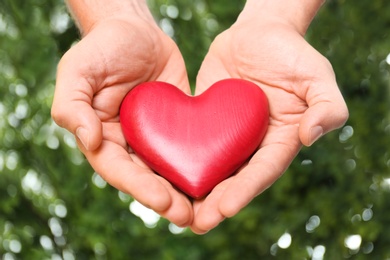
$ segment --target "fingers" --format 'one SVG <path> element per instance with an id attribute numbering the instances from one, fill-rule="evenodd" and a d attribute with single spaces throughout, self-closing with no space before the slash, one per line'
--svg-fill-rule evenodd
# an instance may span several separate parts
<path id="1" fill-rule="evenodd" d="M 103 141 L 100 147 L 93 151 L 83 151 L 91 165 L 100 176 L 113 186 L 119 190 L 130 195 L 142 204 L 158 213 L 165 218 L 179 226 L 188 226 L 192 221 L 192 211 L 191 204 L 185 196 L 174 189 L 171 184 L 151 171 L 143 165 L 139 165 L 134 162 L 129 154 L 120 145 L 107 141 Z"/>
<path id="2" fill-rule="evenodd" d="M 77 70 L 79 67 L 75 59 L 64 57 L 59 65 L 57 75 L 56 88 L 51 112 L 53 120 L 60 126 L 65 128 L 77 136 L 83 145 L 88 150 L 94 150 L 100 145 L 102 138 L 102 126 L 100 120 L 91 106 L 93 95 L 93 91 L 87 80 L 80 75 L 80 71 Z M 67 55 L 73 55 L 71 53 Z"/>
<path id="3" fill-rule="evenodd" d="M 323 135 L 344 125 L 348 117 L 348 109 L 344 100 L 335 82 L 331 81 L 330 83 L 323 82 L 310 86 L 306 96 L 307 102 L 309 107 L 305 112 L 300 120 L 299 135 L 301 141 L 304 145 L 309 146 L 311 145 Z"/>
<path id="4" fill-rule="evenodd" d="M 155 209 L 156 212 L 176 225 L 180 227 L 186 227 L 190 225 L 193 221 L 193 213 L 192 204 L 186 196 L 172 187 L 170 183 L 161 177 L 158 176 L 161 182 L 167 189 L 169 193 L 171 198 L 171 202 L 166 208 L 161 211 Z"/>
<path id="5" fill-rule="evenodd" d="M 219 208 L 219 202 L 227 184 L 231 179 L 230 178 L 217 185 L 209 195 L 201 200 L 196 200 L 193 204 L 194 216 L 194 220 L 190 227 L 193 232 L 197 234 L 204 234 L 215 227 L 226 218 L 220 211 Z"/>
<path id="6" fill-rule="evenodd" d="M 241 170 L 227 188 L 220 202 L 220 210 L 224 216 L 229 217 L 234 216 L 255 197 L 272 185 L 286 170 L 299 151 L 301 147 L 298 136 L 298 130 L 296 126 L 273 127 L 272 125 L 269 129 L 266 137 L 263 142 L 263 146 L 251 159 L 248 165 Z"/>
<path id="7" fill-rule="evenodd" d="M 196 233 L 202 234 L 215 227 L 226 218 L 232 217 L 236 214 L 258 195 L 274 183 L 285 171 L 300 149 L 301 145 L 298 136 L 298 126 L 288 126 L 280 127 L 270 126 L 266 136 L 263 142 L 263 147 L 252 157 L 247 166 L 243 167 L 236 175 L 231 177 L 220 184 L 202 201 L 195 207 L 195 215 L 193 223 L 190 228 Z"/>

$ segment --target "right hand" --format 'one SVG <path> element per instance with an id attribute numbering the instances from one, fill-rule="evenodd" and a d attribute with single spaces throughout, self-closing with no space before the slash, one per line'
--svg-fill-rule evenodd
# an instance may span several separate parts
<path id="1" fill-rule="evenodd" d="M 168 181 L 157 175 L 138 158 L 128 146 L 122 133 L 119 121 L 119 110 L 121 102 L 127 93 L 134 87 L 143 82 L 150 81 L 165 81 L 177 86 L 185 92 L 190 93 L 187 75 L 183 59 L 179 50 L 172 40 L 159 29 L 150 15 L 140 17 L 132 16 L 126 20 L 120 19 L 107 19 L 96 23 L 84 37 L 62 57 L 58 67 L 57 79 L 54 99 L 52 107 L 52 117 L 58 125 L 65 128 L 75 135 L 80 149 L 96 172 L 112 186 L 130 195 L 144 205 L 152 209 L 178 226 L 188 226 L 192 221 L 193 216 L 191 203 L 185 195 L 175 189 Z"/>

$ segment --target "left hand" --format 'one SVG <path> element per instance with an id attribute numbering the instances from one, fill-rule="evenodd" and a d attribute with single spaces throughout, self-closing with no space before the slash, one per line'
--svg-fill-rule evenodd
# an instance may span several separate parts
<path id="1" fill-rule="evenodd" d="M 344 124 L 348 116 L 348 110 L 336 82 L 334 73 L 329 61 L 308 44 L 300 33 L 296 31 L 294 27 L 279 21 L 261 17 L 255 18 L 250 19 L 240 19 L 229 29 L 217 37 L 211 46 L 198 74 L 196 93 L 199 94 L 217 81 L 226 78 L 240 78 L 251 81 L 261 87 L 268 97 L 270 109 L 270 119 L 268 131 L 257 152 L 235 175 L 227 179 L 215 187 L 213 191 L 204 199 L 194 202 L 194 221 L 190 227 L 196 233 L 202 234 L 217 226 L 224 218 L 234 216 L 255 197 L 275 182 L 285 171 L 299 151 L 302 144 L 309 146 L 322 135 Z"/>

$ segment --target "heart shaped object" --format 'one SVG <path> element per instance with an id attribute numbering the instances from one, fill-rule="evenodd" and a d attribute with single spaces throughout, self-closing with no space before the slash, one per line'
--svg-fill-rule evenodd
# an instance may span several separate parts
<path id="1" fill-rule="evenodd" d="M 148 82 L 140 84 L 129 92 L 123 101 L 120 110 L 120 120 L 123 132 L 127 142 L 136 154 L 151 168 L 179 189 L 191 197 L 197 199 L 206 195 L 219 183 L 234 173 L 256 150 L 264 137 L 268 126 L 269 114 L 267 98 L 262 90 L 254 83 L 239 79 L 226 79 L 216 83 L 199 96 L 189 96 L 174 86 L 163 82 Z"/>

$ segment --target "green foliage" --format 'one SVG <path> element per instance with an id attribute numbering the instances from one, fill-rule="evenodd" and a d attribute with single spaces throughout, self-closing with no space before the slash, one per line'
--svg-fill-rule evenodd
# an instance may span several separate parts
<path id="1" fill-rule="evenodd" d="M 78 150 L 74 139 L 70 134 L 56 126 L 50 118 L 50 109 L 54 86 L 56 64 L 63 53 L 77 40 L 78 34 L 67 13 L 62 1 L 50 0 L 1 0 L 0 5 L 0 254 L 4 259 L 251 259 L 312 259 L 324 252 L 324 259 L 385 259 L 390 257 L 390 235 L 387 231 L 390 221 L 390 135 L 389 59 L 389 40 L 390 2 L 383 0 L 361 1 L 329 0 L 313 22 L 306 39 L 330 60 L 336 72 L 338 81 L 350 109 L 350 119 L 345 127 L 326 136 L 312 147 L 303 149 L 283 177 L 234 218 L 227 220 L 214 230 L 203 236 L 197 236 L 186 230 L 177 229 L 165 220 L 153 221 L 147 225 L 131 209 L 136 206 L 132 198 L 113 189 L 95 174 Z M 232 24 L 244 4 L 243 0 L 228 4 L 224 1 L 155 0 L 149 2 L 159 23 L 177 42 L 185 58 L 191 82 L 194 87 L 197 71 L 212 39 Z"/>

